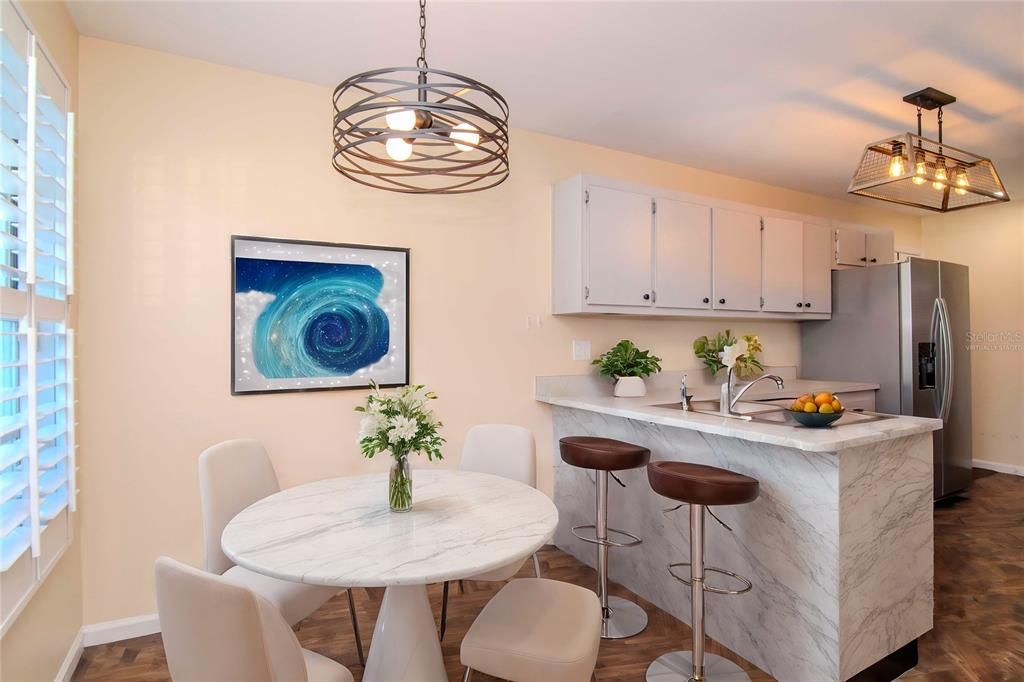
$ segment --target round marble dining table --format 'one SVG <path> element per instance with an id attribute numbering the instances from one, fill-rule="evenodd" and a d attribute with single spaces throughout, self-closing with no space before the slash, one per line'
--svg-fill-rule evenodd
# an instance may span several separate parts
<path id="1" fill-rule="evenodd" d="M 413 509 L 406 514 L 388 510 L 388 474 L 361 475 L 324 480 L 283 490 L 246 508 L 227 525 L 222 536 L 222 549 L 236 564 L 268 576 L 315 585 L 345 587 L 386 587 L 376 625 L 363 678 L 367 682 L 443 682 L 447 680 L 435 623 L 426 590 L 427 584 L 470 577 L 530 556 L 549 540 L 557 526 L 558 511 L 547 495 L 516 481 L 486 474 L 436 469 L 413 470 Z"/>

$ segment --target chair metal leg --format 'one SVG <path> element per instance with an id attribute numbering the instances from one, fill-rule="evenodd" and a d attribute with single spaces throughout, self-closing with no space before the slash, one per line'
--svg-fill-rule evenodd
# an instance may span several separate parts
<path id="1" fill-rule="evenodd" d="M 440 619 L 440 627 L 439 640 L 443 641 L 446 629 L 446 623 L 449 592 L 449 582 L 445 581 L 443 584 L 442 605 Z"/>
<path id="2" fill-rule="evenodd" d="M 690 504 L 691 548 L 691 610 L 693 641 L 693 679 L 699 681 L 706 679 L 704 675 L 704 649 L 705 641 L 704 618 L 705 614 L 704 597 L 704 505 Z"/>
<path id="3" fill-rule="evenodd" d="M 535 574 L 535 578 L 541 578 L 541 568 L 537 552 L 533 554 L 533 559 Z"/>
<path id="4" fill-rule="evenodd" d="M 353 631 L 360 664 L 365 668 L 365 659 L 358 620 L 355 606 L 354 597 L 351 589 L 346 590 Z"/>
<path id="5" fill-rule="evenodd" d="M 472 677 L 472 669 L 468 667 L 466 667 L 462 680 L 464 681 L 462 682 L 470 682 L 470 681 Z"/>

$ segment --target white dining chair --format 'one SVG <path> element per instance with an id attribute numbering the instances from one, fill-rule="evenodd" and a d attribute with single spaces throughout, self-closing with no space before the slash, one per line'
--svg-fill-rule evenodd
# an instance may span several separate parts
<path id="1" fill-rule="evenodd" d="M 204 564 L 207 571 L 250 589 L 276 606 L 287 623 L 294 625 L 314 612 L 338 592 L 338 588 L 309 585 L 270 577 L 234 564 L 221 549 L 221 537 L 225 527 L 231 519 L 248 506 L 279 491 L 280 487 L 268 454 L 259 440 L 237 439 L 223 442 L 209 448 L 200 455 L 198 467 L 204 541 Z M 345 590 L 360 664 L 366 665 L 352 591 Z"/>
<path id="2" fill-rule="evenodd" d="M 353 677 L 349 670 L 337 662 L 301 647 L 293 631 L 275 606 L 253 591 L 222 576 L 202 571 L 167 557 L 159 557 L 155 568 L 158 611 L 164 650 L 172 679 L 176 682 L 224 682 L 228 681 L 265 682 L 353 682 Z"/>
<path id="3" fill-rule="evenodd" d="M 505 424 L 481 424 L 473 427 L 467 432 L 461 455 L 459 470 L 497 475 L 517 481 L 536 488 L 536 449 L 534 437 L 530 431 L 522 426 Z M 496 582 L 508 580 L 518 572 L 527 559 L 519 561 L 465 579 L 477 581 Z M 449 591 L 449 583 L 445 582 L 443 588 L 440 633 L 442 640 L 446 629 L 446 620 Z M 535 552 L 533 556 L 535 577 L 540 577 L 541 569 L 538 556 Z"/>
<path id="4" fill-rule="evenodd" d="M 484 607 L 467 632 L 461 644 L 460 659 L 465 668 L 464 682 L 469 682 L 474 670 L 511 682 L 531 682 L 539 680 L 557 680 L 561 682 L 586 682 L 592 678 L 599 652 L 602 619 L 600 602 L 592 590 L 568 583 L 545 579 L 527 578 L 513 580 L 503 587 Z"/>

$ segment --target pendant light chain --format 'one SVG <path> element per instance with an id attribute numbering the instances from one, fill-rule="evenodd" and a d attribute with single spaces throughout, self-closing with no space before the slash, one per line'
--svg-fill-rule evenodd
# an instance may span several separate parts
<path id="1" fill-rule="evenodd" d="M 426 0 L 420 0 L 419 4 L 420 10 L 419 22 L 420 30 L 420 55 L 417 61 L 417 66 L 421 68 L 428 68 L 428 66 L 425 54 L 426 48 L 426 19 L 425 14 Z"/>

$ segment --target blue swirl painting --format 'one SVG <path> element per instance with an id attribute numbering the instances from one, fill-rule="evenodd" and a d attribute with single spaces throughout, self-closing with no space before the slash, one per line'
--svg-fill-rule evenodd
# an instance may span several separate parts
<path id="1" fill-rule="evenodd" d="M 382 301 L 387 278 L 381 267 L 365 263 L 316 262 L 239 256 L 236 252 L 234 293 L 235 347 L 235 392 L 365 386 L 371 378 L 383 383 L 401 383 L 374 376 L 375 370 L 394 375 L 396 343 L 389 312 L 394 315 L 395 309 Z"/>

